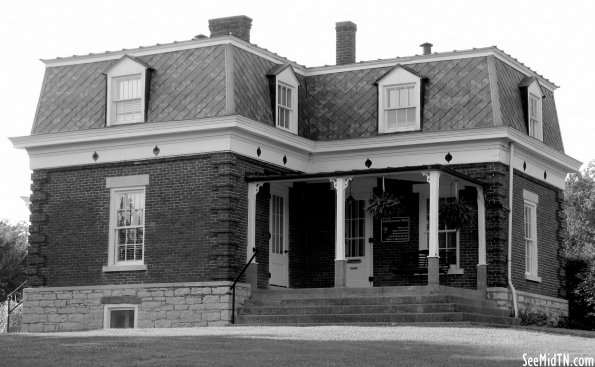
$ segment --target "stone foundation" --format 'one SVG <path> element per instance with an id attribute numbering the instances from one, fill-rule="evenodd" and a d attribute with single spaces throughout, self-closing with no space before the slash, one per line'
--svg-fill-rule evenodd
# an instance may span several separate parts
<path id="1" fill-rule="evenodd" d="M 551 297 L 517 290 L 517 300 L 519 312 L 523 310 L 534 311 L 543 311 L 550 316 L 553 321 L 558 320 L 560 316 L 567 317 L 568 315 L 568 301 L 564 299 Z M 508 288 L 498 287 L 496 288 L 487 288 L 487 299 L 495 301 L 497 307 L 504 309 L 511 310 L 511 314 L 513 309 L 512 294 Z"/>
<path id="2" fill-rule="evenodd" d="M 178 283 L 93 286 L 37 288 L 28 288 L 24 290 L 23 316 L 22 332 L 73 331 L 100 329 L 104 328 L 104 308 L 120 304 L 133 305 L 138 309 L 136 316 L 138 328 L 198 327 L 205 326 L 226 325 L 230 323 L 232 299 L 229 287 L 232 282 L 200 282 L 198 283 Z M 243 304 L 245 299 L 250 298 L 251 288 L 248 284 L 238 283 L 236 290 L 236 307 Z"/>

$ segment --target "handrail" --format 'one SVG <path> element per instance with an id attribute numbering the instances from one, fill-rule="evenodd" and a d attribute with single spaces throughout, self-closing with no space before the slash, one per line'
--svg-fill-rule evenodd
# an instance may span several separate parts
<path id="1" fill-rule="evenodd" d="M 7 299 L 7 304 L 8 308 L 6 322 L 6 332 L 9 333 L 10 331 L 10 314 L 17 308 L 21 305 L 23 301 L 23 298 L 22 291 L 20 300 L 18 300 L 18 292 L 22 290 L 22 288 L 26 285 L 27 281 L 24 281 L 23 283 L 18 286 L 15 290 L 8 294 Z M 11 308 L 11 300 L 14 300 L 15 306 Z"/>
<path id="2" fill-rule="evenodd" d="M 236 285 L 239 281 L 249 266 L 255 258 L 257 253 L 257 249 L 255 248 L 253 249 L 254 253 L 250 259 L 246 264 L 231 286 L 230 285 L 230 290 L 232 290 L 232 301 L 231 324 L 235 324 L 235 293 Z"/>

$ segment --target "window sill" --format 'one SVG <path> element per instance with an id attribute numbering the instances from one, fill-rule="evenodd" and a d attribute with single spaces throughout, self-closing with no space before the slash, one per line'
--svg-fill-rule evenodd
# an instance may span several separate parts
<path id="1" fill-rule="evenodd" d="M 102 268 L 102 272 L 114 272 L 135 271 L 145 271 L 147 270 L 147 266 L 143 264 L 144 265 L 117 265 L 103 266 Z"/>
<path id="2" fill-rule="evenodd" d="M 447 275 L 463 275 L 464 273 L 464 269 L 462 268 L 452 268 L 448 271 Z"/>
<path id="3" fill-rule="evenodd" d="M 528 274 L 525 274 L 525 279 L 530 281 L 537 282 L 541 283 L 542 281 L 541 277 L 536 276 Z"/>

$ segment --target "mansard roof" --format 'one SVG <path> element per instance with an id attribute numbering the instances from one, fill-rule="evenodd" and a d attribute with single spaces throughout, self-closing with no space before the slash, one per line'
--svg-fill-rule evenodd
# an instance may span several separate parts
<path id="1" fill-rule="evenodd" d="M 553 96 L 556 86 L 495 47 L 363 62 L 347 65 L 307 68 L 262 48 L 231 36 L 225 36 L 214 39 L 203 39 L 116 52 L 50 60 L 45 60 L 46 71 L 32 133 L 39 134 L 105 127 L 106 93 L 106 70 L 122 57 L 128 57 L 153 69 L 150 81 L 146 123 L 189 120 L 233 114 L 239 114 L 267 124 L 275 125 L 268 76 L 291 68 L 299 82 L 299 135 L 315 140 L 330 140 L 378 136 L 378 98 L 376 82 L 396 67 L 400 67 L 425 78 L 422 123 L 422 131 L 436 131 L 506 125 L 526 132 L 518 87 L 524 78 L 531 77 L 539 81 L 545 96 L 543 105 L 544 143 L 560 151 L 563 147 Z"/>

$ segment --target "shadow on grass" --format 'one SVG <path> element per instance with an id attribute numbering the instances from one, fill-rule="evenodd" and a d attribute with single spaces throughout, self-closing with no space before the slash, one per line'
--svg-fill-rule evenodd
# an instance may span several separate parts
<path id="1" fill-rule="evenodd" d="M 508 348 L 479 348 L 475 345 L 454 345 L 450 343 L 428 343 L 416 341 L 351 341 L 323 340 L 319 341 L 279 339 L 262 337 L 212 336 L 191 336 L 157 337 L 146 336 L 110 337 L 99 336 L 89 337 L 48 337 L 25 335 L 7 335 L 0 338 L 0 353 L 3 365 L 10 366 L 176 366 L 184 365 L 195 366 L 371 366 L 519 366 L 523 364 L 522 354 Z"/>

